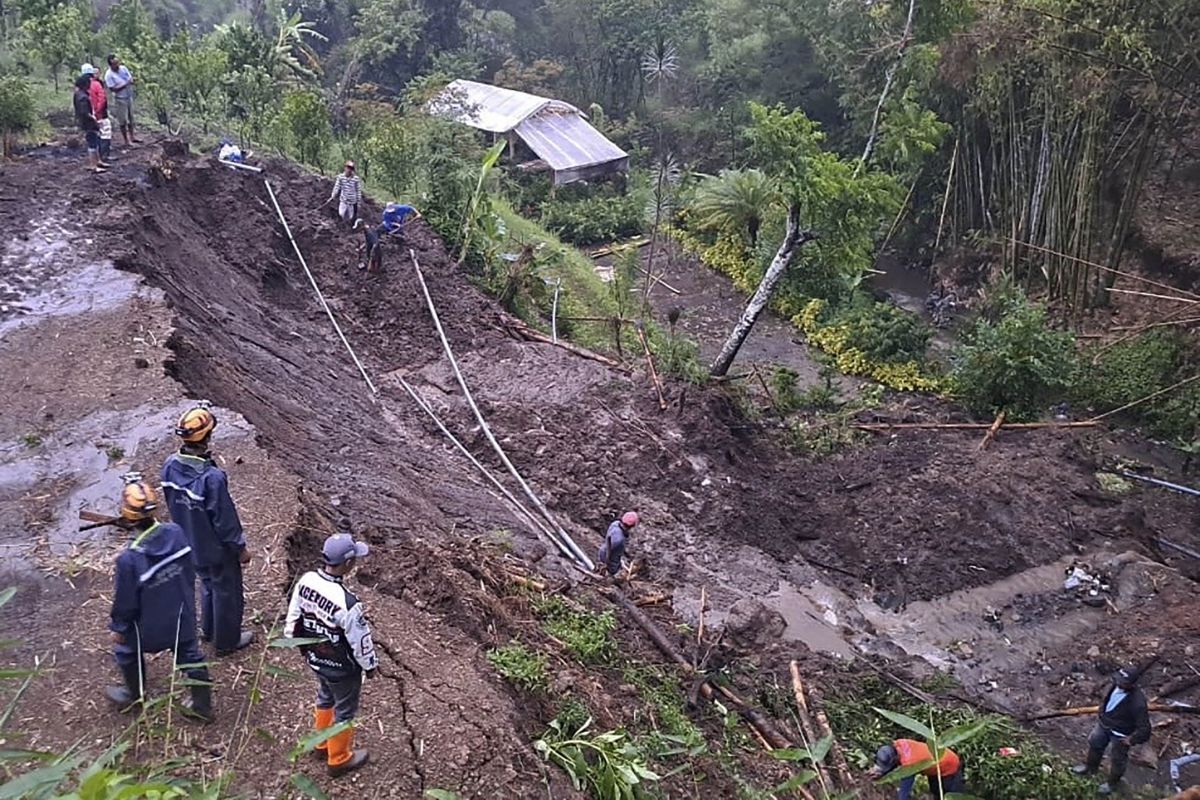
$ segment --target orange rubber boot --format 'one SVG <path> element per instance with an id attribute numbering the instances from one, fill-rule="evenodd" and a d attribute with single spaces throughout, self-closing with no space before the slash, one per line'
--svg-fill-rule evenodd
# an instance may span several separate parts
<path id="1" fill-rule="evenodd" d="M 354 730 L 350 728 L 328 739 L 328 772 L 330 776 L 335 778 L 355 770 L 367 763 L 369 759 L 369 754 L 367 750 L 361 749 L 356 752 L 352 748 Z"/>
<path id="2" fill-rule="evenodd" d="M 319 707 L 314 708 L 314 731 L 321 731 L 327 729 L 334 724 L 335 712 L 333 708 L 324 709 Z M 327 761 L 328 755 L 328 741 L 316 745 L 313 751 L 313 757 L 322 761 Z"/>

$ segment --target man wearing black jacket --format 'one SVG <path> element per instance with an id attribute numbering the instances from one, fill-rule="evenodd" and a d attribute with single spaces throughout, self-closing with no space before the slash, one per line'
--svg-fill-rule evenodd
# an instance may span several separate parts
<path id="1" fill-rule="evenodd" d="M 1146 697 L 1136 685 L 1139 676 L 1134 668 L 1123 668 L 1114 673 L 1112 687 L 1108 690 L 1099 707 L 1098 722 L 1088 740 L 1089 750 L 1086 763 L 1073 768 L 1076 774 L 1093 774 L 1098 771 L 1106 749 L 1112 745 L 1109 779 L 1098 788 L 1099 794 L 1108 795 L 1115 791 L 1125 772 L 1131 747 L 1149 741 L 1151 728 Z"/>

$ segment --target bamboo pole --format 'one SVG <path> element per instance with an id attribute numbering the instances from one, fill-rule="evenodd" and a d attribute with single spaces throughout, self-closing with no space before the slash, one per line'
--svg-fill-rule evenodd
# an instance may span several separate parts
<path id="1" fill-rule="evenodd" d="M 950 188 L 952 184 L 956 167 L 959 148 L 961 137 L 955 139 L 956 140 L 947 180 L 947 184 L 940 216 L 935 245 L 934 252 L 937 252 L 940 245 L 947 208 L 950 194 Z"/>
<path id="2" fill-rule="evenodd" d="M 1142 404 L 1157 397 L 1189 384 L 1200 379 L 1200 372 L 1198 374 L 1132 402 L 1094 417 L 1087 421 L 1089 423 L 1096 423 L 1106 418 Z"/>
<path id="3" fill-rule="evenodd" d="M 790 660 L 789 667 L 800 726 L 805 740 L 805 746 L 811 750 L 818 740 L 812 720 L 805 693 L 798 663 L 796 660 Z M 823 760 L 817 762 L 814 758 L 813 763 L 823 795 L 828 795 L 832 785 L 828 771 Z"/>
<path id="4" fill-rule="evenodd" d="M 1105 287 L 1105 291 L 1112 293 L 1140 296 L 1177 302 L 1193 305 L 1200 305 L 1200 300 L 1195 299 L 1175 297 L 1153 293 L 1134 291 L 1136 290 L 1119 289 L 1112 287 Z"/>
<path id="5" fill-rule="evenodd" d="M 1200 294 L 1196 293 L 1131 273 L 1120 270 L 1085 259 L 1026 242 L 1018 242 L 1014 239 L 1014 243 L 1083 264 L 1109 273 L 1180 293 L 1200 301 Z"/>
<path id="6" fill-rule="evenodd" d="M 555 342 L 550 337 L 520 321 L 503 314 L 500 319 L 503 327 L 518 334 L 524 339 L 552 345 L 583 358 L 595 361 L 616 370 L 629 374 L 629 369 L 619 362 L 602 355 L 562 340 Z"/>
<path id="7" fill-rule="evenodd" d="M 851 426 L 857 429 L 879 431 L 893 429 L 925 429 L 988 430 L 996 423 L 945 423 L 927 422 L 929 423 L 859 423 Z M 1005 423 L 1002 428 L 1008 430 L 1024 430 L 1097 427 L 1099 418 L 1092 420 L 1077 422 L 1032 423 Z"/>
<path id="8" fill-rule="evenodd" d="M 657 394 L 660 410 L 666 411 L 668 405 L 663 390 L 662 385 L 655 367 L 653 356 L 650 350 L 644 328 L 645 327 L 639 322 L 636 327 L 638 336 L 643 348 L 649 372 L 655 389 Z"/>
<path id="9" fill-rule="evenodd" d="M 1021 721 L 1038 721 L 1058 718 L 1089 715 L 1099 713 L 1099 705 L 1088 706 L 1062 709 L 1041 713 L 1026 717 Z M 1166 713 L 1190 715 L 1200 715 L 1200 706 L 1196 706 L 1184 704 L 1164 703 L 1152 703 L 1148 703 L 1148 710 L 1159 713 Z"/>
<path id="10" fill-rule="evenodd" d="M 657 625 L 619 590 L 614 589 L 613 594 L 617 602 L 649 637 L 661 652 L 681 667 L 690 675 L 696 675 L 702 679 L 699 690 L 705 698 L 711 699 L 714 694 L 719 694 L 731 702 L 741 714 L 772 748 L 789 748 L 793 744 L 781 734 L 765 715 L 750 706 L 729 688 L 711 682 L 709 678 L 696 670 L 691 664 L 675 647 Z"/>

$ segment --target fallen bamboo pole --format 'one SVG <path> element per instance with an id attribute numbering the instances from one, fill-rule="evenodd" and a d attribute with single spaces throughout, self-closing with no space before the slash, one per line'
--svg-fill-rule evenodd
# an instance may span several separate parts
<path id="1" fill-rule="evenodd" d="M 997 416 L 985 435 L 978 448 L 981 451 L 986 450 L 1003 424 L 1007 412 L 1002 410 Z"/>
<path id="2" fill-rule="evenodd" d="M 1025 242 L 1009 237 L 1010 241 L 1016 244 L 1079 263 L 1150 285 L 1174 291 L 1200 300 L 1200 295 L 1174 286 L 1120 270 L 1048 248 Z"/>
<path id="3" fill-rule="evenodd" d="M 600 363 L 627 374 L 630 370 L 619 362 L 602 355 L 562 340 L 556 342 L 545 334 L 508 315 L 502 315 L 500 318 L 502 327 L 514 332 L 524 339 L 558 347 L 580 357 Z"/>
<path id="4" fill-rule="evenodd" d="M 636 249 L 640 249 L 650 244 L 650 238 L 646 238 L 622 243 L 613 244 L 590 252 L 589 256 L 594 259 L 603 257 L 621 251 L 632 248 Z"/>
<path id="5" fill-rule="evenodd" d="M 850 426 L 857 429 L 868 430 L 909 429 L 945 429 L 968 430 L 987 430 L 995 423 L 943 423 L 929 422 L 927 423 L 858 423 Z M 1001 428 L 1008 430 L 1023 430 L 1096 427 L 1100 424 L 1097 419 L 1079 422 L 1049 423 L 1004 423 Z"/>
<path id="6" fill-rule="evenodd" d="M 668 406 L 658 374 L 654 363 L 653 356 L 650 350 L 644 328 L 642 324 L 638 323 L 636 328 L 640 342 L 643 348 L 649 372 L 659 401 L 660 409 L 665 411 Z"/>
<path id="7" fill-rule="evenodd" d="M 1037 721 L 1067 717 L 1082 716 L 1099 713 L 1099 705 L 1090 706 L 1062 709 L 1041 713 L 1023 718 L 1023 721 Z M 1192 715 L 1200 715 L 1200 706 L 1194 706 L 1185 704 L 1163 703 L 1148 703 L 1148 710 L 1158 713 L 1166 713 Z"/>
<path id="8" fill-rule="evenodd" d="M 1133 290 L 1110 288 L 1105 289 L 1111 293 L 1126 294 L 1136 296 L 1140 296 L 1177 302 L 1193 305 L 1200 305 L 1200 300 L 1188 298 L 1177 297 Z"/>
<path id="9" fill-rule="evenodd" d="M 718 693 L 730 701 L 741 714 L 772 748 L 789 748 L 793 744 L 780 733 L 765 715 L 750 706 L 729 688 L 714 683 L 706 676 L 698 672 L 693 666 L 677 649 L 657 625 L 619 590 L 614 589 L 613 594 L 617 602 L 650 638 L 661 652 L 690 674 L 701 678 L 699 692 L 708 700 Z"/>
<path id="10" fill-rule="evenodd" d="M 1200 490 L 1151 477 L 1141 475 L 1124 470 L 1121 470 L 1117 473 L 1123 477 L 1144 482 L 1183 494 L 1200 497 Z"/>
<path id="11" fill-rule="evenodd" d="M 668 283 L 664 280 L 665 272 L 656 276 L 652 273 L 648 271 L 643 267 L 639 267 L 639 270 L 648 277 L 652 278 L 649 290 L 653 290 L 655 285 L 661 285 L 677 296 L 683 293 Z"/>
<path id="12" fill-rule="evenodd" d="M 1200 373 L 1139 399 L 1112 410 L 1096 416 L 1087 421 L 1094 423 L 1142 404 L 1200 379 Z"/>
<path id="13" fill-rule="evenodd" d="M 811 716 L 800 672 L 799 663 L 793 659 L 789 664 L 793 690 L 801 730 L 805 740 L 805 747 L 811 751 L 818 739 Z M 827 768 L 823 761 L 812 760 L 823 795 L 828 795 L 832 785 Z"/>
<path id="14" fill-rule="evenodd" d="M 822 738 L 829 738 L 832 742 L 829 753 L 833 768 L 837 775 L 840 788 L 844 790 L 854 789 L 855 781 L 845 755 L 833 733 L 831 725 L 822 707 L 823 703 L 820 695 L 814 690 L 810 688 L 808 692 L 811 701 L 810 706 L 813 710 L 814 721 L 818 727 Z"/>

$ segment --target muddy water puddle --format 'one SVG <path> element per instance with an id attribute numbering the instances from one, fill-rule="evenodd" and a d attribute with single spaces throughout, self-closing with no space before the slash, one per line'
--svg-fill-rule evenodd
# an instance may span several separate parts
<path id="1" fill-rule="evenodd" d="M 134 275 L 116 270 L 109 261 L 87 259 L 88 251 L 95 241 L 63 215 L 49 214 L 39 219 L 32 229 L 9 240 L 0 256 L 0 337 L 19 326 L 49 316 L 68 316 L 116 308 L 133 298 L 139 291 L 139 279 Z"/>

